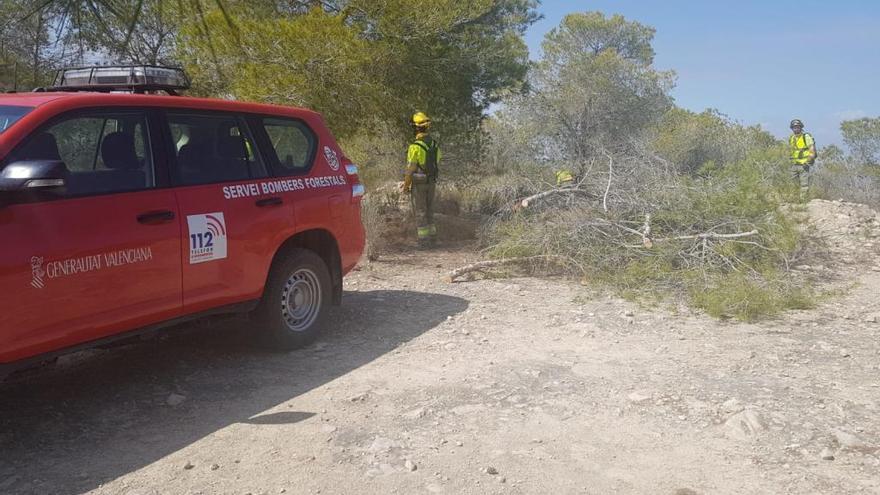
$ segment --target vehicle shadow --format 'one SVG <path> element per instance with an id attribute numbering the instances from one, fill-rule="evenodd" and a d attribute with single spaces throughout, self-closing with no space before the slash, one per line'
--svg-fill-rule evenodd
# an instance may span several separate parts
<path id="1" fill-rule="evenodd" d="M 241 319 L 206 328 L 187 327 L 166 336 L 105 351 L 89 351 L 64 358 L 57 364 L 26 373 L 0 385 L 0 493 L 83 493 L 125 474 L 140 469 L 220 429 L 236 423 L 257 425 L 298 423 L 315 415 L 312 411 L 266 412 L 267 410 L 336 379 L 380 357 L 468 308 L 467 300 L 445 295 L 405 291 L 382 290 L 344 293 L 343 305 L 331 317 L 328 331 L 315 345 L 289 353 L 276 353 L 254 347 L 245 336 L 251 323 Z M 419 307 L 418 313 L 406 308 Z"/>

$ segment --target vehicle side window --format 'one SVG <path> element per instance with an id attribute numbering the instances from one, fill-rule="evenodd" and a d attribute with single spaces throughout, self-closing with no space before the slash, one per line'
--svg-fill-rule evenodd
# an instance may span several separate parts
<path id="1" fill-rule="evenodd" d="M 313 132 L 303 123 L 292 119 L 270 118 L 263 118 L 261 122 L 272 147 L 272 153 L 269 153 L 273 168 L 277 175 L 294 175 L 307 172 L 311 167 L 317 142 Z"/>
<path id="2" fill-rule="evenodd" d="M 98 194 L 135 191 L 155 187 L 155 175 L 146 117 L 142 112 L 121 112 L 93 113 L 66 118 L 34 134 L 12 153 L 12 160 L 62 160 L 69 172 L 65 194 L 70 197 Z"/>
<path id="3" fill-rule="evenodd" d="M 265 167 L 260 160 L 253 141 L 243 120 L 235 115 L 202 115 L 183 113 L 169 113 L 167 118 L 176 157 L 175 180 L 176 185 L 195 185 L 263 178 L 267 176 Z"/>

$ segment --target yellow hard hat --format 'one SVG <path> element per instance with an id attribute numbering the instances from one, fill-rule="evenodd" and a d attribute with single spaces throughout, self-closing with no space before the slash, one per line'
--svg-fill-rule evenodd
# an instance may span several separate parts
<path id="1" fill-rule="evenodd" d="M 429 117 L 423 112 L 416 112 L 412 117 L 412 124 L 417 127 L 422 127 L 426 128 L 431 125 L 431 121 Z"/>
<path id="2" fill-rule="evenodd" d="M 555 171 L 555 176 L 557 181 L 557 185 L 569 184 L 574 182 L 574 177 L 570 170 L 564 169 Z"/>

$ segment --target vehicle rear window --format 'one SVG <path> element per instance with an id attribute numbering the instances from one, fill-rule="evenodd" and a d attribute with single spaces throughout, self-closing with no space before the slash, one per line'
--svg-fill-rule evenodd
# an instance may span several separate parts
<path id="1" fill-rule="evenodd" d="M 272 148 L 268 154 L 272 164 L 273 171 L 278 175 L 294 175 L 307 172 L 311 168 L 316 146 L 316 139 L 312 131 L 303 123 L 297 120 L 276 118 L 262 118 L 262 124 Z"/>
<path id="2" fill-rule="evenodd" d="M 33 107 L 12 106 L 0 105 L 0 134 L 28 113 L 33 110 Z"/>
<path id="3" fill-rule="evenodd" d="M 243 119 L 235 115 L 218 114 L 214 115 L 184 114 L 168 113 L 168 122 L 176 156 L 175 183 L 179 185 L 198 185 L 266 177 L 267 173 L 260 159 Z"/>

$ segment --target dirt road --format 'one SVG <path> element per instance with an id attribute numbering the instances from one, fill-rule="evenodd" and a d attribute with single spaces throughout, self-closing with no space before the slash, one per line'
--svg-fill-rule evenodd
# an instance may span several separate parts
<path id="1" fill-rule="evenodd" d="M 528 279 L 484 280 L 458 284 L 443 284 L 441 274 L 468 261 L 465 249 L 445 249 L 430 256 L 407 252 L 366 265 L 347 279 L 344 303 L 325 338 L 311 348 L 287 354 L 271 354 L 248 346 L 243 336 L 249 323 L 236 321 L 124 347 L 69 356 L 56 365 L 20 376 L 0 386 L 0 493 L 193 494 L 363 493 L 531 494 L 556 493 L 744 494 L 880 493 L 880 267 L 872 222 L 831 204 L 821 206 L 819 228 L 838 252 L 825 266 L 802 267 L 848 288 L 844 295 L 826 300 L 819 308 L 758 324 L 720 322 L 703 316 L 651 310 L 612 297 L 589 298 L 581 286 L 564 281 Z M 839 239 L 860 239 L 860 260 Z"/>

